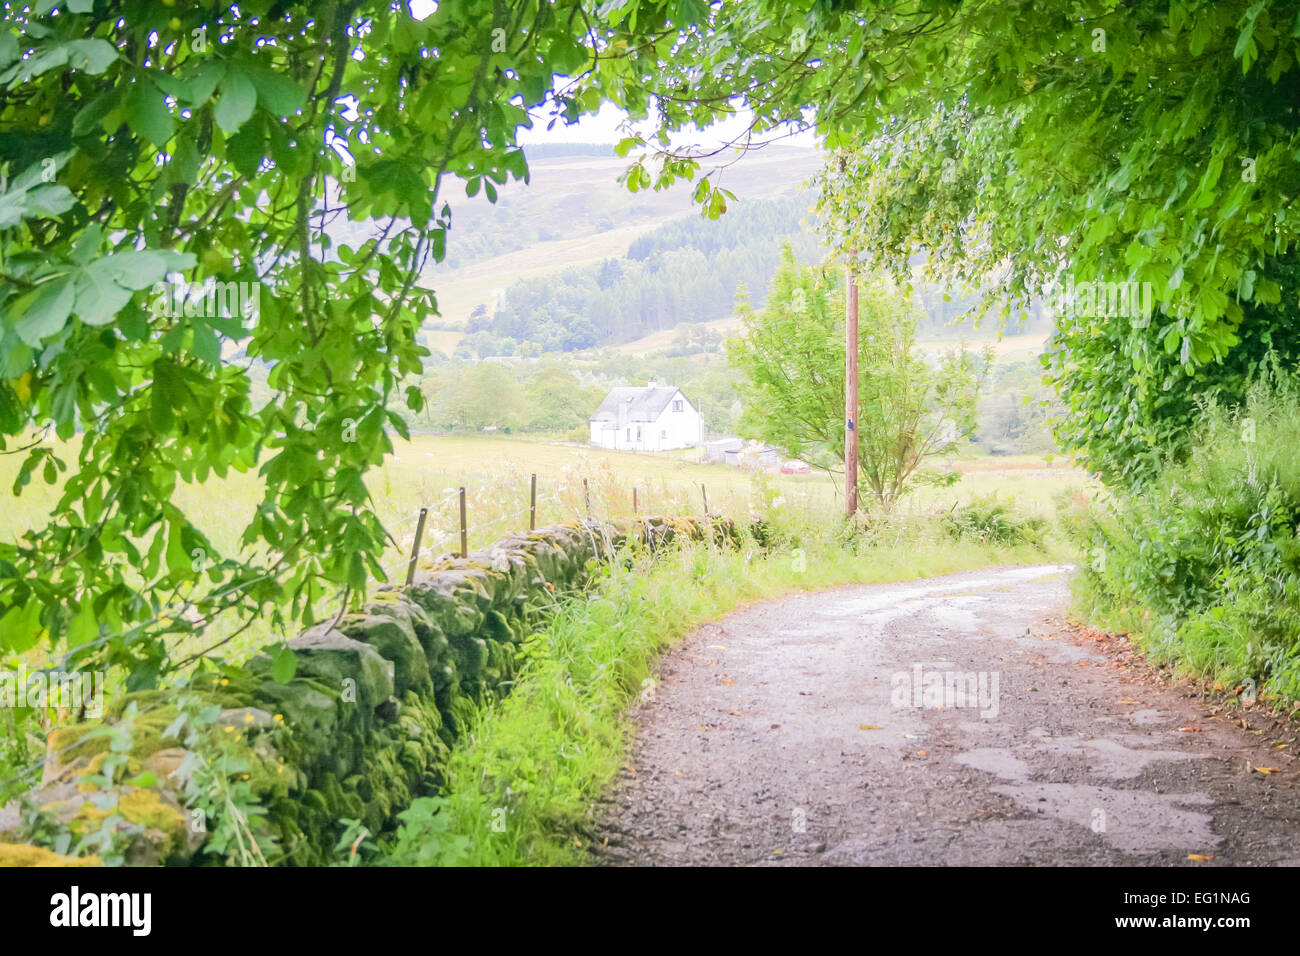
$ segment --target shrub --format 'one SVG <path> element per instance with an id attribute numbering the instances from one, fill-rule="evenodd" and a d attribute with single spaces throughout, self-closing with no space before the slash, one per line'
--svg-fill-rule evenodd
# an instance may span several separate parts
<path id="1" fill-rule="evenodd" d="M 1300 486 L 1300 392 L 1293 381 L 1273 379 L 1256 383 L 1236 409 L 1205 401 L 1185 459 L 1167 463 L 1140 494 L 1122 495 L 1067 515 L 1067 531 L 1086 553 L 1080 575 L 1079 596 L 1097 614 L 1139 631 L 1148 649 L 1158 657 L 1177 659 L 1198 672 L 1233 681 L 1254 680 L 1262 690 L 1291 698 L 1300 697 Z"/>
<path id="2" fill-rule="evenodd" d="M 942 527 L 952 538 L 972 540 L 979 543 L 1005 545 L 1036 544 L 1040 542 L 1046 522 L 1041 518 L 1023 515 L 1015 510 L 1013 502 L 1002 502 L 994 496 L 985 496 L 974 499 L 969 504 L 953 508 L 941 521 Z"/>

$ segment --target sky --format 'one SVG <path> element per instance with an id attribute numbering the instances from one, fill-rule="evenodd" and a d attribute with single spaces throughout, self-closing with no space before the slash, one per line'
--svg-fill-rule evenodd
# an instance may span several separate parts
<path id="1" fill-rule="evenodd" d="M 605 104 L 598 113 L 582 117 L 578 123 L 568 126 L 558 123 L 550 131 L 546 127 L 550 117 L 535 115 L 533 129 L 519 131 L 519 141 L 523 144 L 566 143 L 617 143 L 625 134 L 619 127 L 627 118 L 626 112 L 611 104 Z M 715 124 L 702 131 L 692 128 L 673 135 L 674 146 L 696 145 L 708 148 L 715 148 L 742 134 L 748 123 L 748 114 L 744 113 Z M 778 140 L 782 145 L 810 148 L 818 146 L 815 137 L 811 132 L 800 132 L 790 135 L 770 130 L 755 141 Z"/>

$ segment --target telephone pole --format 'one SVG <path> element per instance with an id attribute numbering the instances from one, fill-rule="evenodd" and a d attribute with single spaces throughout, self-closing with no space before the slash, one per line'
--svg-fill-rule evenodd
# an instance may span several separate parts
<path id="1" fill-rule="evenodd" d="M 847 271 L 846 307 L 846 363 L 845 452 L 845 515 L 852 518 L 858 510 L 858 444 L 857 421 L 859 406 L 858 381 L 858 290 L 856 278 L 856 249 L 850 253 Z"/>

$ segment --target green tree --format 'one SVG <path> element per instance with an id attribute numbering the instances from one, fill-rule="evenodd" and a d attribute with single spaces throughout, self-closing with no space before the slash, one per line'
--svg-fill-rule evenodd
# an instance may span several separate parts
<path id="1" fill-rule="evenodd" d="M 312 621 L 323 597 L 357 601 L 379 565 L 387 535 L 373 511 L 364 476 L 391 451 L 389 432 L 406 433 L 390 397 L 418 409 L 422 350 L 414 336 L 437 303 L 416 279 L 447 250 L 451 179 L 495 202 L 498 184 L 528 176 L 516 133 L 538 109 L 570 122 L 625 86 L 634 60 L 704 13 L 693 4 L 642 2 L 603 21 L 573 0 L 457 0 L 418 20 L 407 4 L 356 0 L 190 4 L 35 0 L 0 5 L 0 450 L 24 455 L 15 494 L 35 478 L 63 485 L 50 518 L 16 542 L 0 542 L 0 649 L 22 653 L 43 639 L 84 665 L 92 659 L 128 667 L 131 687 L 149 686 L 177 662 L 167 649 L 223 619 L 234 633 L 267 614 L 273 627 Z M 176 486 L 255 469 L 264 489 L 258 507 L 242 517 L 242 549 L 221 550 L 173 500 Z M 249 398 L 254 370 L 266 372 L 270 400 L 255 407 Z M 222 356 L 242 347 L 250 362 L 230 365 Z M 70 438 L 80 428 L 80 443 L 59 448 L 44 437 Z"/>
<path id="2" fill-rule="evenodd" d="M 559 365 L 545 365 L 538 369 L 526 383 L 524 389 L 527 399 L 527 426 L 530 430 L 549 431 L 569 431 L 586 423 L 599 404 L 604 394 L 600 389 L 582 385 L 576 376 Z"/>
<path id="3" fill-rule="evenodd" d="M 469 367 L 457 380 L 454 392 L 451 396 L 451 405 L 455 424 L 476 429 L 490 426 L 503 429 L 518 429 L 526 419 L 526 403 L 523 389 L 511 373 L 499 363 L 481 362 Z"/>
<path id="4" fill-rule="evenodd" d="M 744 423 L 750 433 L 828 471 L 844 472 L 845 390 L 844 286 L 838 272 L 824 267 L 799 268 L 788 248 L 769 290 L 766 306 L 758 313 L 742 309 L 743 335 L 729 342 L 729 361 L 746 374 Z M 974 430 L 976 404 L 988 356 L 981 362 L 963 348 L 943 357 L 933 368 L 914 349 L 915 314 L 908 298 L 879 282 L 864 282 L 859 288 L 859 416 L 856 423 L 861 491 L 883 510 L 890 510 L 919 476 L 918 470 L 925 459 L 952 451 L 960 438 Z"/>
<path id="5" fill-rule="evenodd" d="M 837 255 L 860 254 L 906 283 L 916 254 L 945 286 L 963 278 L 1010 314 L 1067 280 L 1149 283 L 1156 308 L 1148 323 L 1120 314 L 1065 315 L 1047 366 L 1068 404 L 1060 438 L 1111 480 L 1138 481 L 1150 474 L 1162 446 L 1181 442 L 1197 399 L 1208 393 L 1235 400 L 1274 344 L 1289 368 L 1300 355 L 1294 341 L 1300 181 L 1300 105 L 1290 94 L 1300 76 L 1295 4 L 1286 0 L 967 0 L 872 0 L 848 5 L 799 0 L 716 5 L 706 25 L 676 40 L 672 56 L 646 63 L 642 91 L 661 98 L 634 115 L 654 121 L 651 135 L 629 138 L 619 149 L 647 148 L 626 177 L 633 188 L 660 187 L 699 167 L 699 158 L 668 148 L 668 134 L 714 117 L 724 107 L 753 117 L 738 146 L 798 116 L 840 154 L 822 183 L 828 231 Z M 699 200 L 710 209 L 727 199 L 701 186 Z"/>

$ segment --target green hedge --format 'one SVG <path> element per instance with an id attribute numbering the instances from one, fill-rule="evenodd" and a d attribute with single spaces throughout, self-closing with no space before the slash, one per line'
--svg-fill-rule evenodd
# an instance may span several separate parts
<path id="1" fill-rule="evenodd" d="M 1300 442 L 1300 396 L 1294 382 L 1276 379 L 1255 385 L 1237 409 L 1205 403 L 1185 460 L 1166 464 L 1142 492 L 1105 499 L 1069 516 L 1070 530 L 1084 553 L 1078 585 L 1081 599 L 1102 620 L 1137 632 L 1155 657 L 1179 662 L 1202 674 L 1235 684 L 1253 680 L 1261 693 L 1300 700 Z"/>

